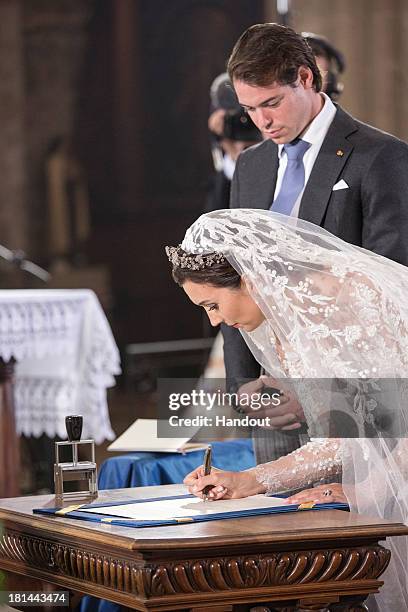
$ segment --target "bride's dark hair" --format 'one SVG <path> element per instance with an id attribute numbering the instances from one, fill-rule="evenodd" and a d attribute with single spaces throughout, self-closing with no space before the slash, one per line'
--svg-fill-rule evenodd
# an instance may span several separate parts
<path id="1" fill-rule="evenodd" d="M 187 280 L 199 284 L 207 284 L 215 287 L 226 288 L 239 288 L 241 283 L 241 277 L 238 273 L 224 257 L 222 261 L 215 261 L 216 254 L 213 253 L 200 256 L 188 254 L 178 246 L 178 254 L 181 258 L 185 257 L 184 264 L 178 265 L 173 261 L 172 275 L 175 282 L 181 287 Z M 199 270 L 191 267 L 190 262 L 194 266 L 196 257 L 201 257 L 202 265 Z"/>

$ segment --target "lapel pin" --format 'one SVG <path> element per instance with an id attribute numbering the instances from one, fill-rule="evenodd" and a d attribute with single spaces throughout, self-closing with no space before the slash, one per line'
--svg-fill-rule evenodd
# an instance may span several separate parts
<path id="1" fill-rule="evenodd" d="M 344 155 L 344 151 L 340 149 L 338 149 L 336 153 L 337 156 L 342 157 Z"/>

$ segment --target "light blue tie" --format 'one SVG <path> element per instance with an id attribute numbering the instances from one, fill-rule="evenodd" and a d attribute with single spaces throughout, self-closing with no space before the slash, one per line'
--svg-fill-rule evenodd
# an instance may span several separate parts
<path id="1" fill-rule="evenodd" d="M 304 186 L 305 180 L 305 173 L 303 161 L 303 156 L 311 144 L 300 139 L 296 139 L 291 142 L 284 145 L 283 149 L 287 156 L 287 164 L 279 193 L 271 207 L 272 212 L 278 212 L 283 214 L 290 215 L 292 211 L 296 201 Z"/>

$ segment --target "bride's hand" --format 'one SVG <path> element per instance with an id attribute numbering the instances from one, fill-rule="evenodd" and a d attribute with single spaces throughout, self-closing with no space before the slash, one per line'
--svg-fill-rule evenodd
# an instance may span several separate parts
<path id="1" fill-rule="evenodd" d="M 251 470 L 240 472 L 223 471 L 216 468 L 212 468 L 211 473 L 204 477 L 204 467 L 200 466 L 185 477 L 184 483 L 188 488 L 189 492 L 203 499 L 203 490 L 207 485 L 212 487 L 207 495 L 208 499 L 213 501 L 221 499 L 233 499 L 245 497 L 259 493 L 263 493 L 266 489 L 256 479 Z"/>
<path id="2" fill-rule="evenodd" d="M 301 504 L 306 502 L 323 503 L 331 503 L 335 502 L 348 503 L 346 496 L 340 483 L 330 483 L 321 485 L 304 490 L 286 499 L 289 504 Z"/>

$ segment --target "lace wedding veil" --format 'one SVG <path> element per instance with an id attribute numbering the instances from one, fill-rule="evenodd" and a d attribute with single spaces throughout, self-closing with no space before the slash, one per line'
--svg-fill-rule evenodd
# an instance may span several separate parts
<path id="1" fill-rule="evenodd" d="M 215 211 L 201 216 L 187 231 L 181 247 L 190 254 L 222 253 L 245 280 L 247 288 L 265 316 L 265 320 L 253 333 L 240 330 L 253 355 L 271 376 L 291 380 L 302 403 L 311 437 L 341 437 L 343 482 L 348 483 L 351 510 L 408 523 L 408 447 L 407 443 L 408 419 L 406 376 L 408 372 L 408 269 L 379 255 L 349 244 L 308 222 L 263 210 L 234 209 Z M 406 570 L 408 553 L 406 537 L 390 542 L 393 554 L 387 577 L 388 588 L 380 594 L 382 610 L 393 609 L 383 598 L 396 596 L 408 606 Z"/>

